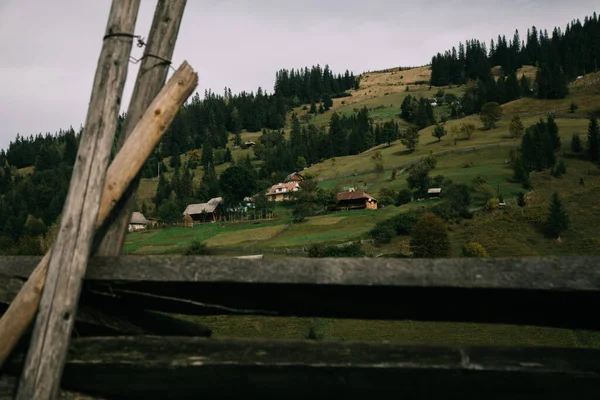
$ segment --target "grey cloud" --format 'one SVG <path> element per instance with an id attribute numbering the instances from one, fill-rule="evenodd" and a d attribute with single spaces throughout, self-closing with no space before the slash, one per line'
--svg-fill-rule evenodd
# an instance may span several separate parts
<path id="1" fill-rule="evenodd" d="M 573 18 L 581 18 L 594 11 L 598 1 L 583 0 L 569 3 L 555 1 L 531 0 L 484 1 L 464 0 L 405 2 L 386 0 L 307 0 L 300 2 L 272 0 L 189 0 L 173 59 L 175 68 L 185 59 L 198 71 L 200 79 L 198 90 L 201 94 L 209 88 L 220 94 L 226 85 L 234 92 L 255 90 L 259 85 L 271 92 L 275 70 L 283 68 L 295 68 L 317 64 L 329 64 L 334 71 L 350 70 L 356 73 L 401 65 L 421 65 L 430 61 L 432 55 L 469 38 L 478 38 L 487 42 L 501 33 L 510 37 L 517 27 L 523 39 L 527 28 L 533 25 L 551 30 L 556 24 L 562 27 Z M 0 0 L 0 116 L 3 123 L 0 129 L 0 148 L 5 148 L 18 132 L 25 135 L 49 132 L 83 123 L 110 5 L 110 0 Z M 156 0 L 143 0 L 135 32 L 147 36 Z M 123 103 L 126 108 L 138 68 L 131 64 Z M 131 55 L 138 58 L 143 52 L 135 47 Z"/>

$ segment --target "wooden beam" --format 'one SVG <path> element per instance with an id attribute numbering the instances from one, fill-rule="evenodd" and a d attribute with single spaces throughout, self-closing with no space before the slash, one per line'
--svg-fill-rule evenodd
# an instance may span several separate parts
<path id="1" fill-rule="evenodd" d="M 181 106 L 197 86 L 198 76 L 185 60 L 144 114 L 131 135 L 108 168 L 96 223 L 96 228 L 102 225 L 126 189 L 142 167 L 145 160 L 159 141 Z M 48 265 L 51 252 L 48 252 L 32 271 L 31 275 L 0 321 L 0 367 L 29 324 L 37 311 L 42 290 L 45 284 Z"/>
<path id="2" fill-rule="evenodd" d="M 0 400 L 13 400 L 17 384 L 17 378 L 5 375 L 0 375 Z M 64 390 L 60 390 L 58 398 L 60 400 L 104 400 L 100 397 L 91 396 Z"/>
<path id="3" fill-rule="evenodd" d="M 567 257 L 504 259 L 312 259 L 295 258 L 254 260 L 217 257 L 150 256 L 123 256 L 115 258 L 92 257 L 86 278 L 90 290 L 83 292 L 83 300 L 92 306 L 118 309 L 125 306 L 140 309 L 153 309 L 165 312 L 205 315 L 226 314 L 244 314 L 402 320 L 484 322 L 600 330 L 600 321 L 585 314 L 573 313 L 572 309 L 593 309 L 600 306 L 600 257 Z M 27 276 L 39 258 L 0 258 L 0 274 Z"/>
<path id="4" fill-rule="evenodd" d="M 242 260 L 232 257 L 180 256 L 136 256 L 94 257 L 90 259 L 90 267 L 86 273 L 86 279 L 96 281 L 153 282 L 185 282 L 208 283 L 337 285 L 352 286 L 396 286 L 422 288 L 433 287 L 483 289 L 523 289 L 547 291 L 565 291 L 600 292 L 600 257 L 579 256 L 575 257 L 536 257 L 483 259 L 479 258 L 422 259 L 366 258 L 305 258 L 295 257 L 257 260 Z M 27 278 L 40 261 L 40 257 L 28 256 L 1 256 L 0 261 L 0 275 Z"/>
<path id="5" fill-rule="evenodd" d="M 163 60 L 171 60 L 187 0 L 159 0 L 156 7 L 152 24 L 138 74 L 133 91 L 132 97 L 123 127 L 123 131 L 118 148 L 122 147 L 125 139 L 130 136 L 135 126 L 165 83 L 170 64 Z M 117 205 L 115 210 L 96 236 L 96 241 L 100 243 L 96 254 L 104 256 L 118 256 L 121 252 L 131 215 L 135 206 L 135 196 L 139 183 L 139 176 L 129 186 L 127 190 Z"/>
<path id="6" fill-rule="evenodd" d="M 84 132 L 81 137 L 68 193 L 63 210 L 56 240 L 49 261 L 45 287 L 43 291 L 30 347 L 16 398 L 21 400 L 54 398 L 58 395 L 61 375 L 75 318 L 80 289 L 90 254 L 101 197 L 123 91 L 127 75 L 128 63 L 140 0 L 113 0 L 103 43 L 97 66 Z"/>
<path id="7" fill-rule="evenodd" d="M 471 399 L 537 399 L 596 398 L 600 382 L 600 351 L 583 349 L 478 347 L 435 347 L 377 343 L 258 340 L 223 340 L 192 338 L 124 337 L 120 338 L 87 338 L 73 340 L 63 378 L 63 389 L 114 399 L 130 398 L 235 398 L 248 396 L 298 398 L 328 398 L 334 395 L 356 398 L 380 398 L 393 393 L 395 397 L 426 398 L 456 397 Z M 22 366 L 17 356 L 7 366 L 7 372 L 16 374 Z"/>

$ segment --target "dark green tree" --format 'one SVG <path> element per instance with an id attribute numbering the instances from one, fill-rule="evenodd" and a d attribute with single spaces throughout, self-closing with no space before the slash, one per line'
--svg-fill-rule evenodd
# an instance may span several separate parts
<path id="1" fill-rule="evenodd" d="M 570 224 L 570 219 L 568 216 L 560 198 L 558 192 L 554 192 L 552 198 L 550 207 L 548 215 L 546 222 L 546 226 L 548 234 L 554 237 L 560 237 L 560 234 L 569 228 Z"/>
<path id="2" fill-rule="evenodd" d="M 427 212 L 417 222 L 412 231 L 410 243 L 410 247 L 414 257 L 421 258 L 441 258 L 450 256 L 450 243 L 446 225 L 443 220 L 432 213 Z"/>
<path id="3" fill-rule="evenodd" d="M 502 114 L 502 110 L 499 104 L 495 102 L 489 102 L 484 104 L 480 112 L 480 118 L 484 125 L 484 129 L 488 130 L 492 129 L 496 127 L 496 123 L 499 121 Z"/>
<path id="4" fill-rule="evenodd" d="M 440 142 L 442 137 L 446 135 L 446 131 L 443 125 L 441 124 L 436 124 L 432 133 L 433 136 L 438 139 L 438 142 Z"/>
<path id="5" fill-rule="evenodd" d="M 235 165 L 226 169 L 220 176 L 220 185 L 221 191 L 227 204 L 236 205 L 241 202 L 246 197 L 252 196 L 257 190 L 256 178 L 253 172 L 239 165 Z"/>
<path id="6" fill-rule="evenodd" d="M 417 125 L 412 125 L 407 128 L 400 138 L 401 143 L 406 147 L 409 152 L 414 152 L 419 141 L 419 129 Z"/>
<path id="7" fill-rule="evenodd" d="M 589 156 L 591 160 L 600 160 L 599 156 L 600 146 L 600 129 L 597 118 L 592 115 L 589 121 L 587 137 L 588 151 Z"/>

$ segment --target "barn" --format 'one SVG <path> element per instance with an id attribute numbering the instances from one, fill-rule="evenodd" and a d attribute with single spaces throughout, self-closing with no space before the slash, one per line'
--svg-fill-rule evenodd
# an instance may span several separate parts
<path id="1" fill-rule="evenodd" d="M 148 229 L 147 228 L 149 222 L 142 213 L 138 212 L 133 212 L 128 227 L 129 232 L 131 232 Z"/>
<path id="2" fill-rule="evenodd" d="M 194 204 L 188 205 L 183 214 L 185 219 L 189 220 L 188 215 L 193 222 L 201 222 L 199 223 L 222 221 L 224 213 L 222 207 L 223 201 L 223 197 L 216 197 L 218 198 L 213 198 L 206 203 Z"/>
<path id="3" fill-rule="evenodd" d="M 337 194 L 337 210 L 362 209 L 370 209 L 374 210 L 377 209 L 377 200 L 370 195 L 361 190 L 352 190 L 354 191 L 342 192 Z"/>

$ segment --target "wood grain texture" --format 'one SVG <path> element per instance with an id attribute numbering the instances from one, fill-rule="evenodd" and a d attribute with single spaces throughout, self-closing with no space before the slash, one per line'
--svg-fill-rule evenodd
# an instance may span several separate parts
<path id="1" fill-rule="evenodd" d="M 122 148 L 125 139 L 130 137 L 136 125 L 159 92 L 165 83 L 170 65 L 162 60 L 171 60 L 187 0 L 159 0 L 156 7 L 152 24 L 136 81 L 123 128 L 123 135 L 119 138 L 118 149 Z M 96 254 L 104 256 L 116 256 L 120 254 L 129 222 L 135 206 L 135 196 L 140 180 L 136 179 L 128 186 L 127 190 L 118 203 L 115 210 L 96 236 L 96 241 L 100 242 Z"/>
<path id="2" fill-rule="evenodd" d="M 166 312 L 202 315 L 243 314 L 400 320 L 446 321 L 513 324 L 600 330 L 600 321 L 586 313 L 576 313 L 572 311 L 600 308 L 600 274 L 599 259 L 592 257 L 564 257 L 509 259 L 444 259 L 436 260 L 402 259 L 312 259 L 293 258 L 266 260 L 246 260 L 214 257 L 148 256 L 123 256 L 115 258 L 92 257 L 86 280 L 92 290 L 82 293 L 86 303 L 95 307 L 149 309 Z M 27 277 L 39 257 L 5 257 L 0 259 L 0 274 Z"/>
<path id="3" fill-rule="evenodd" d="M 306 258 L 289 258 L 250 260 L 222 257 L 188 256 L 134 256 L 94 257 L 90 259 L 90 266 L 85 279 L 97 281 L 156 282 L 241 283 L 379 286 L 469 288 L 527 289 L 546 291 L 600 291 L 600 257 L 537 257 L 482 259 L 473 258 L 439 259 L 400 259 L 338 258 L 328 259 Z M 0 260 L 0 275 L 27 278 L 41 258 L 28 256 L 2 256 Z"/>
<path id="4" fill-rule="evenodd" d="M 97 228 L 101 226 L 139 171 L 145 160 L 149 155 L 172 121 L 177 111 L 197 86 L 198 76 L 191 68 L 188 63 L 184 62 L 169 81 L 146 111 L 122 149 L 114 159 L 107 171 L 96 223 Z M 51 250 L 40 260 L 35 270 L 31 269 L 31 276 L 0 321 L 0 367 L 32 320 L 37 310 L 46 276 Z M 8 265 L 9 259 L 5 262 L 0 262 L 0 267 Z"/>
<path id="5" fill-rule="evenodd" d="M 521 399 L 596 398 L 600 380 L 600 351 L 581 349 L 413 346 L 379 343 L 260 340 L 223 340 L 191 338 L 122 337 L 118 338 L 86 338 L 73 341 L 63 380 L 63 388 L 115 399 L 128 398 L 233 398 L 258 396 L 262 398 L 330 398 L 335 395 L 356 398 L 381 398 L 393 393 L 395 397 L 416 398 Z M 18 371 L 20 362 L 16 356 L 8 366 L 8 372 Z"/>
<path id="6" fill-rule="evenodd" d="M 56 241 L 51 252 L 46 280 L 28 354 L 16 398 L 24 400 L 37 399 L 49 399 L 57 397 L 60 385 L 60 380 L 76 312 L 80 290 L 91 248 L 107 168 L 123 91 L 127 75 L 128 61 L 132 45 L 132 37 L 112 36 L 104 39 L 96 70 L 84 131 L 81 137 L 69 189 L 63 210 Z M 133 33 L 135 26 L 140 0 L 113 0 L 105 34 Z"/>

